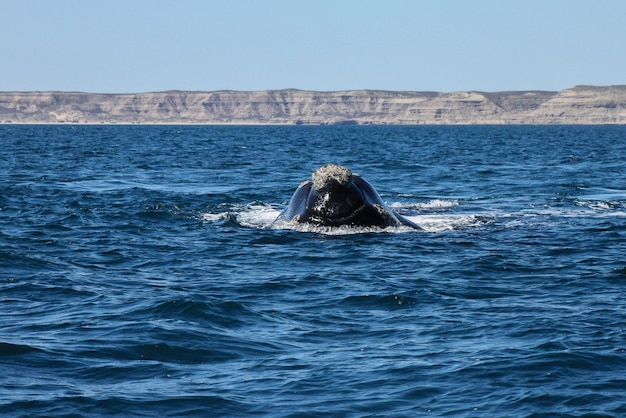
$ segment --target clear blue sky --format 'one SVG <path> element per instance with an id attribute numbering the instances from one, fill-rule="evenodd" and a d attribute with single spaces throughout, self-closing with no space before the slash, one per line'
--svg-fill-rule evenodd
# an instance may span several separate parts
<path id="1" fill-rule="evenodd" d="M 445 91 L 559 90 L 581 84 L 603 85 L 626 84 L 626 0 L 218 0 L 0 0 L 0 91 L 61 90 L 111 93 L 180 90 L 257 90 L 291 88 L 326 91 L 347 89 L 424 90 Z"/>

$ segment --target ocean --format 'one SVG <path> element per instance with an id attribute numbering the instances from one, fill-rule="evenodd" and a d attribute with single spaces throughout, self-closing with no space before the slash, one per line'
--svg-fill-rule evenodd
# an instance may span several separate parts
<path id="1" fill-rule="evenodd" d="M 455 416 L 566 416 L 626 416 L 626 126 L 156 126 L 2 125 L 0 137 L 0 416 L 51 416 L 267 416 L 278 417 Z M 325 163 L 343 164 L 369 181 L 387 204 L 424 229 L 293 226 L 272 223 L 299 184 Z"/>

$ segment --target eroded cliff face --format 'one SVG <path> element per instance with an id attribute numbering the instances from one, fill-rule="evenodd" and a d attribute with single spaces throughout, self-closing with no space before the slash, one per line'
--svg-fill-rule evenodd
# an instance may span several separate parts
<path id="1" fill-rule="evenodd" d="M 188 92 L 182 91 L 130 94 L 99 94 L 72 92 L 0 92 L 0 123 L 135 123 L 156 124 L 160 123 L 181 124 L 189 123 L 202 124 L 626 124 L 626 86 L 595 87 L 591 86 L 580 86 L 558 92 L 535 91 L 486 93 L 482 92 L 402 92 L 365 90 L 333 92 L 320 92 L 296 90 Z"/>

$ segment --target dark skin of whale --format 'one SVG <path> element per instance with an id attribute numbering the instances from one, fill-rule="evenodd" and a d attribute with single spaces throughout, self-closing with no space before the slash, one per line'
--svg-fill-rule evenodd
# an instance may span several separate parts
<path id="1" fill-rule="evenodd" d="M 406 226 L 416 229 L 422 228 L 389 208 L 382 200 L 372 185 L 357 174 L 352 174 L 346 167 L 331 165 L 327 165 L 317 170 L 313 175 L 313 181 L 307 181 L 301 184 L 291 198 L 287 208 L 277 217 L 276 221 L 285 221 L 293 223 L 307 223 L 315 225 L 336 227 L 345 225 L 350 226 L 373 227 Z M 328 166 L 340 173 L 340 179 L 322 174 Z"/>

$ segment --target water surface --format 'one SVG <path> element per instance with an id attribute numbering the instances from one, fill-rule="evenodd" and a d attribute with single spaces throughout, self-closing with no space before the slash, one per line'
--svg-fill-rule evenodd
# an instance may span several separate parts
<path id="1" fill-rule="evenodd" d="M 216 416 L 295 416 L 318 415 L 349 416 L 577 416 L 588 414 L 619 416 L 626 414 L 626 182 L 626 126 L 539 126 L 391 127 L 377 126 L 217 127 L 163 126 L 0 126 L 0 414 L 14 416 Z M 387 203 L 423 227 L 425 231 L 271 226 L 300 182 L 319 166 L 330 162 L 344 164 L 371 182 Z"/>

